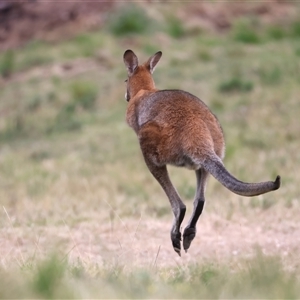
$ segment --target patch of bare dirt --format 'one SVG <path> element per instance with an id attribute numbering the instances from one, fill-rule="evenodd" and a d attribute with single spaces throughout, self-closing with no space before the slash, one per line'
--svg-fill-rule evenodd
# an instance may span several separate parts
<path id="1" fill-rule="evenodd" d="M 101 27 L 104 22 L 106 13 L 114 6 L 114 1 L 53 1 L 31 0 L 19 0 L 15 1 L 9 0 L 0 0 L 0 50 L 4 50 L 16 47 L 23 44 L 29 40 L 34 39 L 40 39 L 50 41 L 54 41 L 71 36 L 79 32 L 91 30 Z"/>
<path id="2" fill-rule="evenodd" d="M 255 17 L 264 24 L 272 24 L 285 25 L 298 17 L 298 11 L 296 8 L 297 3 L 290 1 L 286 1 L 274 0 L 272 1 L 221 1 L 216 3 L 212 3 L 208 1 L 198 2 L 193 2 L 184 10 L 181 13 L 184 19 L 188 20 L 189 23 L 200 26 L 205 29 L 220 32 L 228 30 L 237 19 L 246 16 L 251 17 Z"/>
<path id="3" fill-rule="evenodd" d="M 77 33 L 92 30 L 103 26 L 108 11 L 125 4 L 117 1 L 68 1 L 20 0 L 0 0 L 0 51 L 5 50 L 19 46 L 32 39 L 38 39 L 50 41 L 55 41 L 72 36 Z M 275 23 L 283 25 L 298 17 L 298 11 L 296 8 L 297 3 L 292 1 L 286 1 L 275 0 L 271 1 L 224 1 L 213 3 L 206 1 L 201 2 L 199 1 L 190 2 L 180 6 L 179 11 L 173 10 L 173 6 L 170 6 L 172 13 L 180 15 L 186 24 L 214 31 L 221 32 L 229 29 L 237 18 L 244 16 L 255 16 L 264 23 Z M 150 0 L 142 2 L 138 2 L 147 10 L 148 5 L 157 5 Z"/>
<path id="4" fill-rule="evenodd" d="M 57 250 L 71 262 L 75 263 L 79 260 L 86 266 L 101 265 L 109 263 L 122 265 L 127 268 L 138 267 L 171 267 L 206 261 L 220 263 L 239 263 L 239 260 L 255 256 L 258 247 L 266 255 L 275 255 L 284 262 L 285 267 L 290 270 L 300 269 L 299 253 L 300 249 L 300 229 L 299 224 L 288 210 L 275 216 L 267 212 L 259 214 L 255 219 L 250 220 L 240 216 L 234 220 L 226 220 L 216 215 L 209 214 L 203 215 L 198 224 L 198 233 L 188 252 L 179 257 L 173 250 L 169 233 L 172 220 L 160 219 L 140 218 L 142 219 L 124 219 L 113 224 L 105 223 L 95 219 L 69 226 L 66 221 L 64 225 L 56 226 L 38 226 L 38 225 L 15 227 L 9 225 L 0 230 L 1 263 L 5 266 L 12 261 L 26 262 L 31 259 L 37 259 Z"/>

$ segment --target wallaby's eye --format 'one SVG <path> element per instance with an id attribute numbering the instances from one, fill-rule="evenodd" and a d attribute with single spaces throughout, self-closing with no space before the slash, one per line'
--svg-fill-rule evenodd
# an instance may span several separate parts
<path id="1" fill-rule="evenodd" d="M 127 83 L 128 79 L 127 79 L 123 82 Z"/>

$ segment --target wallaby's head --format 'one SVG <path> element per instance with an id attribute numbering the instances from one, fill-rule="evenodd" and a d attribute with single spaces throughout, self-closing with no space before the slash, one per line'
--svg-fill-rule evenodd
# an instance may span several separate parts
<path id="1" fill-rule="evenodd" d="M 126 81 L 127 85 L 127 91 L 124 98 L 128 101 L 138 93 L 141 89 L 147 90 L 151 90 L 155 89 L 155 85 L 152 76 L 152 74 L 156 66 L 162 55 L 162 52 L 160 51 L 156 53 L 147 60 L 144 64 L 140 65 L 138 63 L 138 58 L 132 50 L 126 50 L 123 56 L 123 58 L 126 68 L 127 68 L 128 78 Z"/>

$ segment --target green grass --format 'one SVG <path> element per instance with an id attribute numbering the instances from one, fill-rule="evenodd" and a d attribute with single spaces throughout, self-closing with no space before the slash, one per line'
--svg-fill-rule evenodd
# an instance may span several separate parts
<path id="1" fill-rule="evenodd" d="M 244 81 L 240 78 L 236 77 L 232 77 L 234 78 L 227 80 L 229 81 L 221 82 L 219 85 L 219 90 L 222 92 L 231 92 L 235 91 L 240 92 L 248 92 L 252 90 L 253 88 L 253 83 L 249 81 Z"/>
<path id="2" fill-rule="evenodd" d="M 267 29 L 267 34 L 271 39 L 280 40 L 278 39 L 283 39 L 287 34 L 286 29 L 281 26 L 277 25 L 273 25 L 268 28 Z"/>
<path id="3" fill-rule="evenodd" d="M 300 197 L 298 189 L 299 175 L 296 166 L 300 164 L 299 147 L 299 68 L 298 64 L 300 44 L 296 37 L 297 25 L 286 26 L 284 38 L 276 29 L 261 28 L 254 23 L 247 25 L 259 38 L 259 42 L 235 36 L 231 33 L 220 35 L 202 32 L 200 36 L 173 33 L 166 28 L 168 12 L 160 16 L 157 11 L 157 28 L 152 23 L 150 30 L 116 33 L 108 23 L 105 29 L 80 35 L 57 44 L 33 42 L 13 52 L 13 63 L 7 63 L 7 53 L 0 53 L 0 60 L 10 72 L 6 80 L 0 83 L 0 153 L 1 245 L 0 294 L 2 298 L 276 298 L 299 299 L 299 277 L 297 236 Z M 126 72 L 122 59 L 123 52 L 131 47 L 142 62 L 159 49 L 164 54 L 153 75 L 158 89 L 177 88 L 186 90 L 198 96 L 212 109 L 222 124 L 227 144 L 225 164 L 229 171 L 241 180 L 250 181 L 274 180 L 278 172 L 282 177 L 282 188 L 275 192 L 250 199 L 232 195 L 211 177 L 206 190 L 207 204 L 199 221 L 198 234 L 189 252 L 180 259 L 173 252 L 169 238 L 172 216 L 168 200 L 145 166 L 135 134 L 125 123 L 126 100 L 124 100 Z M 169 167 L 170 176 L 188 208 L 184 226 L 193 207 L 192 201 L 196 184 L 194 171 Z M 257 243 L 265 255 L 254 252 L 253 247 Z M 149 17 L 142 14 L 139 27 Z M 126 21 L 114 19 L 121 26 Z M 177 25 L 185 30 L 185 24 L 181 23 Z M 133 12 L 118 11 L 125 15 Z"/>
<path id="4" fill-rule="evenodd" d="M 186 32 L 185 28 L 181 20 L 177 17 L 173 15 L 169 15 L 166 20 L 166 24 L 167 32 L 171 37 L 176 38 L 180 38 L 184 36 Z"/>
<path id="5" fill-rule="evenodd" d="M 296 20 L 298 21 L 294 21 L 292 24 L 291 29 L 292 36 L 295 36 L 293 37 L 299 38 L 300 36 L 300 20 Z"/>
<path id="6" fill-rule="evenodd" d="M 14 52 L 11 50 L 7 50 L 3 55 L 0 61 L 0 75 L 5 78 L 9 77 L 13 72 L 15 61 Z"/>
<path id="7" fill-rule="evenodd" d="M 261 42 L 261 38 L 256 27 L 253 23 L 252 20 L 242 19 L 243 20 L 238 20 L 234 25 L 232 29 L 232 31 L 233 39 L 239 42 L 245 43 L 248 44 L 257 44 Z"/>
<path id="8" fill-rule="evenodd" d="M 73 82 L 70 87 L 71 94 L 71 98 L 74 103 L 75 109 L 77 105 L 78 107 L 86 110 L 93 109 L 95 106 L 95 104 L 97 97 L 98 90 L 96 85 L 94 85 L 87 81 L 88 82 L 84 82 L 78 81 L 80 82 Z"/>
<path id="9" fill-rule="evenodd" d="M 75 299 L 95 298 L 99 299 L 122 298 L 138 299 L 153 298 L 204 298 L 209 299 L 228 298 L 232 299 L 251 298 L 263 298 L 298 299 L 300 291 L 300 282 L 296 272 L 290 272 L 286 271 L 283 264 L 278 257 L 266 257 L 259 253 L 254 258 L 242 260 L 238 265 L 232 262 L 228 264 L 207 261 L 200 264 L 188 264 L 172 269 L 153 265 L 147 268 L 133 268 L 127 265 L 111 264 L 93 267 L 87 266 L 80 261 L 76 264 L 70 264 L 57 256 L 38 262 L 9 270 L 1 269 L 0 298 L 19 298 L 66 299 Z M 13 276 L 14 280 L 12 284 L 7 285 Z"/>
<path id="10" fill-rule="evenodd" d="M 114 12 L 110 19 L 108 24 L 108 28 L 113 34 L 117 36 L 121 36 L 131 34 L 141 34 L 147 32 L 151 27 L 153 22 L 148 16 L 145 10 L 139 6 L 135 4 L 130 4 L 128 5 L 124 5 L 118 9 L 120 10 Z"/>

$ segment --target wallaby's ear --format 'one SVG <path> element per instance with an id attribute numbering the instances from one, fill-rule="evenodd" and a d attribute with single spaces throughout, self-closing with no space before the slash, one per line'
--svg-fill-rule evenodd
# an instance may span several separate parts
<path id="1" fill-rule="evenodd" d="M 154 70 L 162 55 L 162 53 L 163 52 L 159 51 L 158 52 L 154 54 L 154 55 L 150 57 L 148 61 L 146 63 L 146 67 L 148 67 L 148 68 L 151 73 L 151 75 L 154 71 Z"/>
<path id="2" fill-rule="evenodd" d="M 126 50 L 123 56 L 124 63 L 127 69 L 129 77 L 130 76 L 134 73 L 134 71 L 138 66 L 138 59 L 134 52 L 131 50 Z"/>

